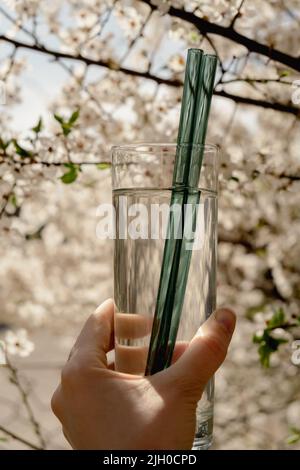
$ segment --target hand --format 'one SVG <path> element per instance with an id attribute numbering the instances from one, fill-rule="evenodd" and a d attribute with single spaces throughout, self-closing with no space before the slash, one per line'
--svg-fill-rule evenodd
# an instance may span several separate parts
<path id="1" fill-rule="evenodd" d="M 148 377 L 117 372 L 108 364 L 107 353 L 114 347 L 113 322 L 114 303 L 108 299 L 90 316 L 82 330 L 71 352 L 70 357 L 62 371 L 61 382 L 52 398 L 52 410 L 62 423 L 64 435 L 74 449 L 191 449 L 195 430 L 195 420 L 196 406 L 207 382 L 224 360 L 235 325 L 235 316 L 230 310 L 224 309 L 219 310 L 206 321 L 184 351 L 168 369 Z"/>

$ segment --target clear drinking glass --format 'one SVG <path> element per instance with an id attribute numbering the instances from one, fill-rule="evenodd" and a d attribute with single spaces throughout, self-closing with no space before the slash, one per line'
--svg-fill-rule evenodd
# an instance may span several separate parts
<path id="1" fill-rule="evenodd" d="M 116 307 L 115 320 L 115 366 L 118 371 L 143 375 L 145 371 L 153 317 L 155 311 L 165 240 L 167 233 L 169 207 L 172 190 L 172 179 L 177 144 L 143 144 L 116 146 L 112 148 L 112 168 L 113 200 L 115 212 L 114 279 L 114 298 Z M 212 145 L 198 146 L 192 150 L 203 154 L 202 170 L 197 187 L 200 195 L 197 217 L 197 242 L 193 244 L 188 278 L 178 334 L 177 341 L 190 341 L 200 326 L 214 310 L 216 305 L 216 264 L 217 228 L 218 147 Z M 207 384 L 204 394 L 197 406 L 197 421 L 193 449 L 207 449 L 212 442 L 213 419 L 214 379 Z"/>

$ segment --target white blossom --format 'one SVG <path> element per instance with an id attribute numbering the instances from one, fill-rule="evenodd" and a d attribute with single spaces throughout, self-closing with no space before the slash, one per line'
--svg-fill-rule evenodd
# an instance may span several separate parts
<path id="1" fill-rule="evenodd" d="M 15 331 L 8 331 L 5 336 L 5 348 L 7 353 L 12 355 L 16 355 L 22 357 L 26 357 L 30 355 L 34 349 L 34 344 L 28 339 L 28 335 L 26 329 L 19 329 Z"/>
<path id="2" fill-rule="evenodd" d="M 169 69 L 176 73 L 180 72 L 184 72 L 183 71 L 185 67 L 185 60 L 183 56 L 179 54 L 178 54 L 171 56 L 168 62 Z"/>

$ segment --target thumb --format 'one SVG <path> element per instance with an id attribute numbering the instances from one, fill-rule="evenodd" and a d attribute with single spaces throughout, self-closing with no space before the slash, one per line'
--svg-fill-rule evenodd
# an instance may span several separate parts
<path id="1" fill-rule="evenodd" d="M 187 349 L 176 363 L 164 372 L 168 383 L 171 381 L 174 386 L 181 388 L 192 398 L 199 400 L 207 382 L 220 366 L 225 359 L 227 351 L 235 326 L 236 319 L 234 313 L 228 309 L 220 309 L 213 313 L 209 318 L 200 328 L 190 343 Z"/>

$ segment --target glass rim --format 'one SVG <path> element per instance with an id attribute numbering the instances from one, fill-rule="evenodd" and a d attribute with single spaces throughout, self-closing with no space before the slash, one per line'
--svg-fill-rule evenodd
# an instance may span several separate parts
<path id="1" fill-rule="evenodd" d="M 215 152 L 216 154 L 220 151 L 220 146 L 216 144 L 205 143 L 205 144 L 184 143 L 178 144 L 174 143 L 152 142 L 139 142 L 135 143 L 131 143 L 118 145 L 113 145 L 111 148 L 111 152 L 113 153 L 117 151 L 131 152 L 132 153 L 146 154 L 151 152 L 151 147 L 157 148 L 161 147 L 165 147 L 169 150 L 176 149 L 177 146 L 182 147 L 187 147 L 202 148 L 206 151 Z M 142 148 L 147 146 L 150 147 L 146 150 L 143 150 Z"/>

